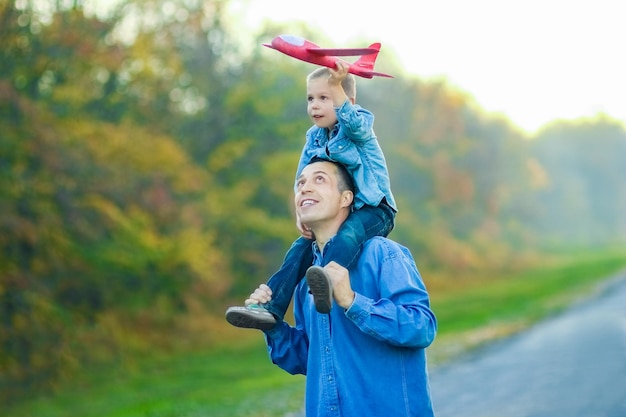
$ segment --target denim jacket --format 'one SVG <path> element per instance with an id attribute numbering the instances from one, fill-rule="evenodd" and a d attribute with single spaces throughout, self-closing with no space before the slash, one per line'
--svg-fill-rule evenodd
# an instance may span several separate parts
<path id="1" fill-rule="evenodd" d="M 296 289 L 294 296 L 295 327 L 283 321 L 264 333 L 272 362 L 291 374 L 307 374 L 306 393 L 306 417 L 322 416 L 331 417 L 392 416 L 397 417 L 433 417 L 433 411 L 428 379 L 425 348 L 434 341 L 438 323 L 430 307 L 429 297 L 414 260 L 407 248 L 386 238 L 376 237 L 366 241 L 359 261 L 349 270 L 353 289 L 356 295 L 352 305 L 346 310 L 334 303 L 330 314 L 321 314 L 317 312 L 306 281 L 302 280 Z M 315 263 L 320 264 L 321 255 L 314 242 Z"/>
<path id="2" fill-rule="evenodd" d="M 355 197 L 355 210 L 367 205 L 377 207 L 384 197 L 388 205 L 397 212 L 395 200 L 391 191 L 389 175 L 384 155 L 373 130 L 374 115 L 369 111 L 357 105 L 353 105 L 347 99 L 342 106 L 336 109 L 338 122 L 330 134 L 328 129 L 312 126 L 307 132 L 305 145 L 302 152 L 296 174 L 296 180 L 306 165 L 316 157 L 341 163 L 345 166 L 353 179 L 357 190 Z"/>

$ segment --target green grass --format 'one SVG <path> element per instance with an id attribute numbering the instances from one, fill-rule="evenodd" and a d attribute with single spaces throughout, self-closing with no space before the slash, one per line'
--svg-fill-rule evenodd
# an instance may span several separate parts
<path id="1" fill-rule="evenodd" d="M 255 342 L 247 342 L 228 349 L 224 347 L 201 353 L 194 353 L 159 359 L 145 360 L 131 369 L 122 367 L 81 375 L 65 386 L 56 395 L 36 397 L 1 413 L 5 417 L 139 417 L 197 417 L 201 416 L 222 417 L 270 417 L 281 416 L 301 408 L 303 401 L 304 377 L 289 375 L 270 363 L 261 334 L 259 331 Z"/>
<path id="2" fill-rule="evenodd" d="M 518 321 L 533 322 L 565 307 L 577 298 L 586 295 L 600 280 L 618 271 L 626 265 L 626 255 L 617 255 L 581 258 L 574 263 L 535 269 L 515 275 L 464 285 L 437 296 L 433 296 L 433 307 L 440 323 L 439 334 L 458 333 L 500 321 Z"/>
<path id="3" fill-rule="evenodd" d="M 575 260 L 525 271 L 522 273 L 494 278 L 476 279 L 461 283 L 451 289 L 449 284 L 444 292 L 431 294 L 432 307 L 437 317 L 439 326 L 437 338 L 430 350 L 430 360 L 435 363 L 447 360 L 453 356 L 497 338 L 503 337 L 526 328 L 539 320 L 559 312 L 576 301 L 589 296 L 597 288 L 600 281 L 605 280 L 626 267 L 626 253 L 620 251 L 613 253 L 589 253 L 576 256 Z"/>
<path id="4" fill-rule="evenodd" d="M 241 338 L 228 346 L 214 347 L 205 351 L 128 361 L 129 366 L 112 366 L 108 369 L 86 370 L 57 389 L 53 395 L 33 395 L 29 399 L 4 410 L 0 407 L 0 415 L 8 417 L 230 417 L 282 417 L 301 408 L 303 402 L 304 376 L 291 376 L 270 363 L 261 332 L 234 329 Z M 565 307 L 596 288 L 598 283 L 626 267 L 626 253 L 597 255 L 593 254 L 578 256 L 574 262 L 559 264 L 505 277 L 462 280 L 457 284 L 448 286 L 446 292 L 433 292 L 433 308 L 439 320 L 439 332 L 436 342 L 429 350 L 429 361 L 442 361 L 463 350 L 518 330 Z"/>

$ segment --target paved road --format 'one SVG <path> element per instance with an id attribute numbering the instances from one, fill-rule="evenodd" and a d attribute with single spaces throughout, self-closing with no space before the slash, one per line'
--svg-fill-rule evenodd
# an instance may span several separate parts
<path id="1" fill-rule="evenodd" d="M 495 343 L 471 355 L 431 370 L 431 386 L 436 417 L 626 417 L 626 275 L 622 274 L 605 286 L 599 295 L 575 306 L 563 313 L 509 339 Z"/>

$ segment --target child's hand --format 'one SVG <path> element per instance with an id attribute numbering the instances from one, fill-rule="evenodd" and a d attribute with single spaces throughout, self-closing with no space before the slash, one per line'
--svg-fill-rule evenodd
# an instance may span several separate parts
<path id="1" fill-rule="evenodd" d="M 329 68 L 331 75 L 328 80 L 329 84 L 334 85 L 340 85 L 345 78 L 347 77 L 349 68 L 347 63 L 339 59 L 336 62 L 336 69 Z"/>
<path id="2" fill-rule="evenodd" d="M 329 68 L 331 74 L 328 79 L 328 83 L 334 107 L 339 108 L 349 99 L 346 94 L 342 86 L 342 84 L 348 75 L 349 64 L 337 58 L 335 69 Z M 354 98 L 350 98 L 351 103 L 354 104 Z"/>

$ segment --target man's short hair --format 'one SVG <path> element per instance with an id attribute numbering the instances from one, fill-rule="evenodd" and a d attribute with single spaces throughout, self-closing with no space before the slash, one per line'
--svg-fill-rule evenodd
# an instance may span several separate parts
<path id="1" fill-rule="evenodd" d="M 337 162 L 331 161 L 337 168 L 338 178 L 338 188 L 340 192 L 348 190 L 355 194 L 356 192 L 354 182 L 352 177 L 349 173 L 346 168 L 343 164 Z"/>
<path id="2" fill-rule="evenodd" d="M 343 79 L 342 83 L 342 87 L 347 97 L 351 99 L 356 100 L 356 78 L 353 74 L 349 73 L 346 78 Z M 310 73 L 307 78 L 307 82 L 318 78 L 325 77 L 329 77 L 331 74 L 329 68 L 325 67 L 319 67 Z"/>

